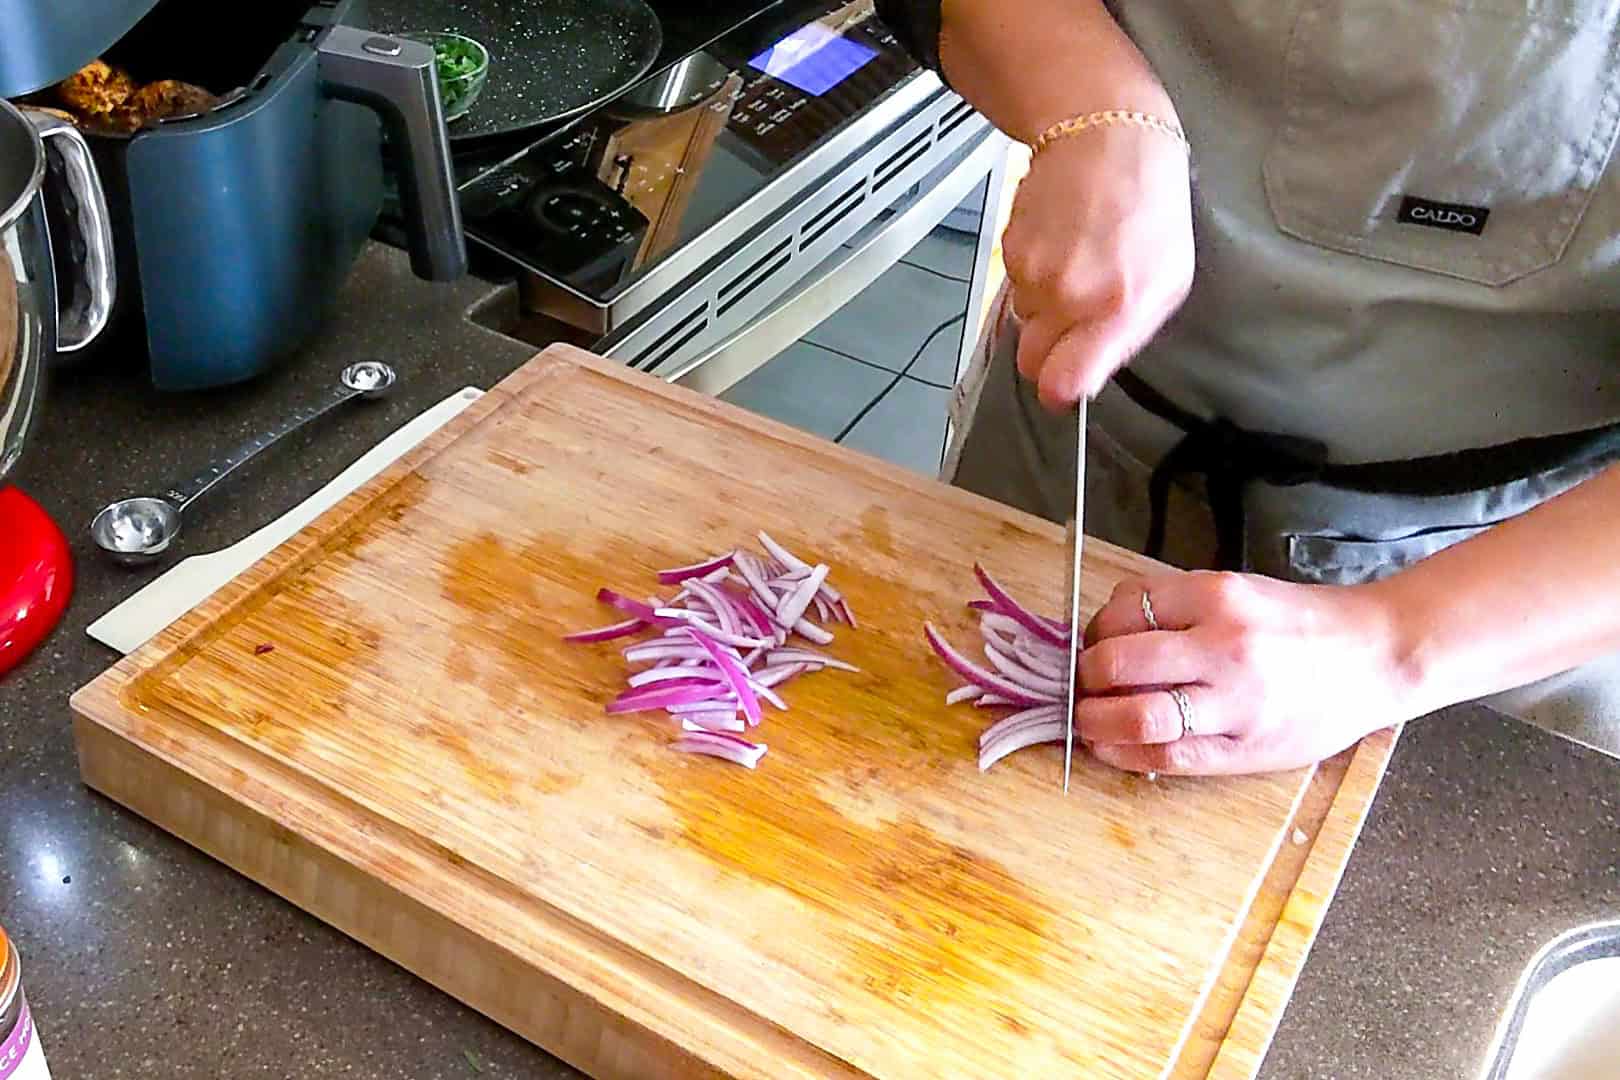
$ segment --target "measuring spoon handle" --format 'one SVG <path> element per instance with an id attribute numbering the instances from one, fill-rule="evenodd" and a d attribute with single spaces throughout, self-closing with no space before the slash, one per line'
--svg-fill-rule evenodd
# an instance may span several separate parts
<path id="1" fill-rule="evenodd" d="M 365 390 L 344 386 L 321 401 L 293 412 L 281 424 L 242 443 L 227 454 L 211 463 L 188 479 L 164 490 L 162 497 L 180 511 L 204 494 L 224 478 L 274 443 L 339 406 L 363 394 Z"/>

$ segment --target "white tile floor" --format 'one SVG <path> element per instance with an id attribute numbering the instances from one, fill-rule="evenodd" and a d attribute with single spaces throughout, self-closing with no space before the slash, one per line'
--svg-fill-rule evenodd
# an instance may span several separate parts
<path id="1" fill-rule="evenodd" d="M 942 228 L 925 238 L 908 256 L 837 314 L 724 394 L 725 400 L 928 475 L 936 475 L 944 448 L 947 402 L 961 344 L 974 250 L 974 237 Z"/>

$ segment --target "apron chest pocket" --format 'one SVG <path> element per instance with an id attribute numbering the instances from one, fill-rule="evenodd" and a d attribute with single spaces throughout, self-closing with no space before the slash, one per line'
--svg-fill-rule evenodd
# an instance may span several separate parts
<path id="1" fill-rule="evenodd" d="M 1282 123 L 1262 166 L 1267 196 L 1277 227 L 1292 237 L 1327 248 L 1493 286 L 1504 285 L 1559 261 L 1607 167 L 1620 119 L 1615 7 L 1603 0 L 1305 0 L 1286 51 Z"/>

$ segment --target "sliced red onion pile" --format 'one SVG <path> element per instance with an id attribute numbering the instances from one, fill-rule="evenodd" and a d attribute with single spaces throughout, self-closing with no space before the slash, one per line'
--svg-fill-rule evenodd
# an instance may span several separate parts
<path id="1" fill-rule="evenodd" d="M 831 643 L 833 634 L 815 621 L 857 625 L 846 600 L 827 582 L 829 567 L 804 562 L 762 532 L 757 535 L 765 556 L 739 549 L 657 574 L 660 584 L 680 587 L 671 598 L 639 601 L 603 587 L 597 599 L 630 617 L 611 625 L 566 635 L 565 641 L 596 643 L 649 633 L 655 635 L 624 648 L 625 659 L 638 668 L 629 676 L 627 689 L 606 706 L 610 714 L 664 711 L 680 724 L 681 734 L 671 746 L 677 751 L 708 754 L 754 769 L 768 748 L 743 736 L 762 722 L 761 700 L 779 710 L 788 708 L 776 689 L 800 675 L 829 668 L 857 672 L 854 666 L 792 641 L 795 635 L 818 647 Z"/>
<path id="2" fill-rule="evenodd" d="M 1014 599 L 980 564 L 973 569 L 988 598 L 971 601 L 969 607 L 979 612 L 985 664 L 977 663 L 952 646 L 931 623 L 923 625 L 926 638 L 943 661 L 968 682 L 945 696 L 947 705 L 970 701 L 980 708 L 1003 707 L 1015 709 L 989 726 L 979 737 L 979 766 L 982 772 L 1007 755 L 1032 745 L 1064 740 L 1067 686 L 1072 673 L 1068 671 L 1069 625 L 1034 613 Z"/>

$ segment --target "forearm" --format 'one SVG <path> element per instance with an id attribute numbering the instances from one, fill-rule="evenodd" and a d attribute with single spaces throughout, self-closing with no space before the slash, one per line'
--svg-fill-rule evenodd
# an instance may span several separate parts
<path id="1" fill-rule="evenodd" d="M 938 44 L 940 65 L 951 86 L 1012 137 L 1029 143 L 1053 123 L 1078 115 L 1107 109 L 1141 110 L 1174 120 L 1174 106 L 1148 63 L 1098 0 L 891 0 L 880 6 L 897 17 L 931 3 L 940 3 Z M 932 9 L 927 9 L 929 20 L 917 19 L 915 29 L 925 34 L 932 30 Z"/>
<path id="2" fill-rule="evenodd" d="M 1368 588 L 1393 614 L 1398 667 L 1423 712 L 1524 685 L 1620 650 L 1620 467 L 1613 467 L 1558 497 Z"/>

